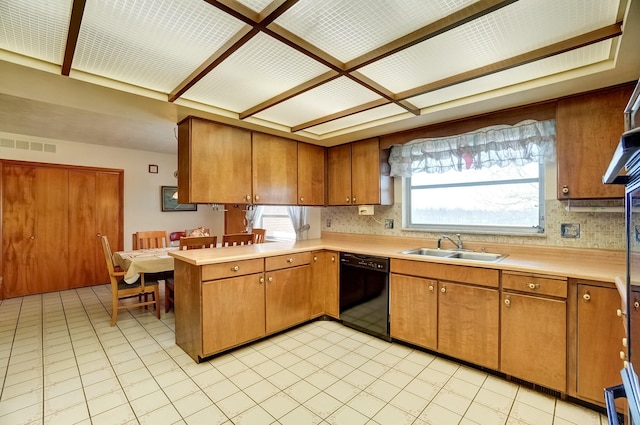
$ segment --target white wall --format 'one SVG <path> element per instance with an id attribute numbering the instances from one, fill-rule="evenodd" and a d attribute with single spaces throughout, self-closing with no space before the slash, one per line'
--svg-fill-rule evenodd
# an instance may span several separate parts
<path id="1" fill-rule="evenodd" d="M 164 230 L 168 232 L 179 231 L 200 226 L 209 227 L 212 233 L 220 239 L 224 231 L 224 212 L 215 212 L 207 205 L 199 205 L 197 212 L 161 212 L 160 186 L 177 186 L 177 180 L 173 174 L 177 167 L 177 156 L 144 151 L 114 148 L 106 146 L 47 139 L 29 136 L 0 132 L 1 139 L 48 143 L 56 146 L 56 153 L 41 152 L 12 148 L 0 147 L 0 158 L 6 159 L 120 169 L 124 169 L 124 237 L 125 249 L 131 248 L 131 234 L 137 231 L 150 230 Z M 148 164 L 158 165 L 158 174 L 148 173 Z"/>

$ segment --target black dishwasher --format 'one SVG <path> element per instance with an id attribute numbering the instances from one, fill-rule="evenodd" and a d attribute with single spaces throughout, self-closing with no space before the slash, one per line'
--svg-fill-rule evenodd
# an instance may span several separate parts
<path id="1" fill-rule="evenodd" d="M 340 319 L 345 325 L 383 339 L 390 341 L 389 324 L 389 258 L 370 256 L 348 253 L 340 253 Z"/>

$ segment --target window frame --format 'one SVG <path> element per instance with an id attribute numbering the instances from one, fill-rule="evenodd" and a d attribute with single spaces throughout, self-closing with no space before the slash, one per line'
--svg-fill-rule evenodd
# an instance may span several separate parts
<path id="1" fill-rule="evenodd" d="M 288 206 L 276 205 L 264 205 L 262 214 L 260 216 L 260 226 L 256 226 L 254 227 L 265 228 L 264 224 L 264 218 L 277 218 L 281 219 L 286 217 L 293 230 L 293 225 L 291 221 L 291 218 L 288 213 L 282 214 L 271 214 L 267 213 L 266 209 L 273 207 L 279 208 L 283 207 L 285 208 Z M 283 236 L 282 234 L 276 235 L 273 234 L 269 235 L 265 235 L 265 239 L 272 240 L 282 240 L 280 241 L 288 240 L 286 241 L 296 240 L 296 235 L 295 230 L 291 233 L 291 237 L 287 236 Z"/>
<path id="2" fill-rule="evenodd" d="M 446 233 L 446 232 L 461 233 L 517 235 L 524 236 L 545 236 L 545 177 L 546 167 L 544 163 L 539 163 L 538 184 L 538 197 L 539 201 L 538 214 L 538 226 L 527 227 L 503 225 L 505 226 L 463 225 L 429 224 L 413 223 L 411 220 L 411 191 L 417 187 L 425 187 L 423 185 L 411 187 L 411 177 L 402 178 L 402 208 L 403 228 L 404 230 Z M 482 182 L 478 184 L 463 183 L 441 184 L 426 187 L 439 187 L 486 186 L 491 186 L 490 182 Z M 530 178 L 523 179 L 514 179 L 497 181 L 494 183 L 501 183 L 529 182 L 537 180 Z"/>

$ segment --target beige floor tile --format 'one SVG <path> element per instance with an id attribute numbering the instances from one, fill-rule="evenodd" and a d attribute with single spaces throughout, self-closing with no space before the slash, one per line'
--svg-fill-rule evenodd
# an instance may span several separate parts
<path id="1" fill-rule="evenodd" d="M 286 388 L 299 381 L 300 379 L 298 376 L 287 370 L 283 368 L 283 370 L 267 378 L 274 385 L 282 390 Z"/>
<path id="2" fill-rule="evenodd" d="M 137 416 L 141 416 L 148 413 L 158 409 L 166 405 L 172 403 L 162 390 L 159 390 L 144 396 L 132 401 L 130 404 L 134 411 Z"/>
<path id="3" fill-rule="evenodd" d="M 232 419 L 233 425 L 266 425 L 274 423 L 275 419 L 265 410 L 257 405 L 241 413 Z"/>
<path id="4" fill-rule="evenodd" d="M 276 394 L 280 391 L 275 385 L 266 380 L 262 380 L 244 389 L 244 392 L 250 397 L 257 403 L 259 403 Z"/>
<path id="5" fill-rule="evenodd" d="M 320 392 L 305 402 L 304 406 L 310 410 L 315 414 L 321 418 L 327 418 L 331 414 L 341 407 L 343 404 L 338 400 L 328 394 L 324 392 Z"/>
<path id="6" fill-rule="evenodd" d="M 267 378 L 285 369 L 284 368 L 271 360 L 267 360 L 267 361 L 253 367 L 253 370 L 260 374 L 262 377 Z"/>
<path id="7" fill-rule="evenodd" d="M 506 396 L 496 393 L 485 388 L 481 388 L 475 398 L 474 401 L 506 415 L 508 415 L 512 407 L 514 400 Z"/>
<path id="8" fill-rule="evenodd" d="M 299 403 L 292 398 L 288 395 L 282 392 L 280 392 L 261 403 L 260 406 L 264 408 L 271 415 L 275 418 L 279 419 L 299 406 Z"/>
<path id="9" fill-rule="evenodd" d="M 447 390 L 442 389 L 434 398 L 431 402 L 454 412 L 462 416 L 463 416 L 466 411 L 471 403 L 471 399 L 466 398 L 460 395 Z"/>
<path id="10" fill-rule="evenodd" d="M 555 410 L 556 399 L 550 396 L 522 387 L 520 387 L 517 392 L 516 399 L 518 401 L 548 413 L 553 414 Z"/>
<path id="11" fill-rule="evenodd" d="M 326 418 L 326 423 L 333 425 L 362 425 L 366 424 L 369 420 L 369 418 L 348 406 L 342 406 Z"/>
<path id="12" fill-rule="evenodd" d="M 227 417 L 219 408 L 214 405 L 212 405 L 193 414 L 189 416 L 184 419 L 185 423 L 189 425 L 199 425 L 203 424 L 212 425 L 219 425 L 227 423 L 232 424 Z"/>
<path id="13" fill-rule="evenodd" d="M 349 365 L 354 368 L 358 368 L 368 361 L 368 358 L 360 354 L 353 352 L 347 352 L 347 350 L 343 350 L 346 352 L 344 354 L 333 356 L 337 359 Z M 332 353 L 326 353 L 331 354 Z"/>
<path id="14" fill-rule="evenodd" d="M 401 388 L 404 388 L 407 384 L 413 380 L 413 376 L 407 374 L 394 368 L 392 368 L 383 374 L 379 379 Z"/>
<path id="15" fill-rule="evenodd" d="M 169 404 L 162 407 L 146 414 L 138 417 L 140 425 L 171 425 L 178 421 L 182 419 L 179 414 L 177 410 L 173 406 Z"/>
<path id="16" fill-rule="evenodd" d="M 357 395 L 348 402 L 347 405 L 352 408 L 356 410 L 366 416 L 370 418 L 374 416 L 386 405 L 386 402 L 372 395 L 365 392 L 362 392 Z"/>
<path id="17" fill-rule="evenodd" d="M 441 387 L 435 385 L 427 382 L 420 379 L 415 378 L 403 389 L 427 400 L 432 400 L 437 394 L 441 389 Z"/>
<path id="18" fill-rule="evenodd" d="M 369 360 L 359 367 L 359 369 L 374 377 L 378 378 L 388 371 L 390 367 L 377 362 L 372 360 Z"/>
<path id="19" fill-rule="evenodd" d="M 229 378 L 235 385 L 242 389 L 250 386 L 264 379 L 261 375 L 254 371 L 249 369 L 232 376 Z"/>
<path id="20" fill-rule="evenodd" d="M 54 412 L 50 415 L 44 415 L 44 425 L 63 425 L 74 424 L 89 418 L 89 412 L 86 403 L 80 403 Z M 99 425 L 99 422 L 92 422 Z"/>
<path id="21" fill-rule="evenodd" d="M 386 402 L 388 402 L 400 392 L 401 388 L 395 386 L 379 380 L 376 380 L 370 385 L 364 389 L 365 392 L 378 398 Z"/>
<path id="22" fill-rule="evenodd" d="M 323 420 L 308 409 L 303 406 L 299 406 L 278 420 L 279 423 L 283 425 L 313 425 L 320 424 Z"/>
<path id="23" fill-rule="evenodd" d="M 85 397 L 83 389 L 78 389 L 67 393 L 44 401 L 44 409 L 43 414 L 45 417 L 50 416 L 67 409 L 78 404 L 85 404 Z"/>
<path id="24" fill-rule="evenodd" d="M 456 413 L 436 404 L 432 403 L 425 408 L 419 417 L 420 420 L 429 425 L 456 425 L 461 421 L 462 417 Z"/>
<path id="25" fill-rule="evenodd" d="M 122 405 L 128 403 L 128 401 L 123 390 L 119 390 L 114 392 L 110 392 L 91 399 L 86 401 L 88 406 L 90 415 L 93 416 L 97 415 L 111 409 Z"/>
<path id="26" fill-rule="evenodd" d="M 518 385 L 493 376 L 489 375 L 482 386 L 482 387 L 487 389 L 491 391 L 505 396 L 514 399 L 517 393 L 518 389 Z"/>
<path id="27" fill-rule="evenodd" d="M 530 405 L 517 400 L 513 404 L 513 406 L 509 413 L 509 419 L 513 418 L 518 424 L 531 425 L 552 425 L 553 421 L 553 415 L 544 411 L 535 408 Z"/>
<path id="28" fill-rule="evenodd" d="M 300 403 L 304 403 L 310 399 L 321 391 L 319 388 L 304 380 L 301 380 L 283 390 L 286 394 Z"/>
<path id="29" fill-rule="evenodd" d="M 305 380 L 321 390 L 323 390 L 338 381 L 339 379 L 335 376 L 323 370 L 319 370 L 306 377 Z M 354 370 L 343 378 L 345 381 L 349 382 L 354 385 L 357 386 L 354 382 L 352 382 L 347 378 L 351 377 L 352 380 L 358 380 L 359 382 L 363 382 L 370 378 L 364 377 L 359 375 L 357 370 Z M 363 376 L 367 374 L 362 373 Z"/>
<path id="30" fill-rule="evenodd" d="M 394 406 L 399 408 L 415 417 L 419 416 L 429 402 L 429 400 L 404 390 L 396 395 L 389 403 Z"/>
<path id="31" fill-rule="evenodd" d="M 555 416 L 580 425 L 600 425 L 600 415 L 594 411 L 577 405 L 558 400 L 556 404 Z"/>
<path id="32" fill-rule="evenodd" d="M 42 405 L 38 403 L 25 407 L 10 411 L 4 410 L 0 402 L 0 423 L 5 424 L 16 424 L 14 425 L 30 424 L 36 422 L 42 425 Z"/>
<path id="33" fill-rule="evenodd" d="M 470 405 L 465 414 L 464 417 L 469 419 L 479 424 L 486 425 L 504 425 L 507 419 L 507 415 L 501 412 L 492 409 L 484 405 L 475 402 Z"/>
<path id="34" fill-rule="evenodd" d="M 382 408 L 372 419 L 381 425 L 407 425 L 411 424 L 415 421 L 416 417 L 394 406 L 388 404 Z"/>
<path id="35" fill-rule="evenodd" d="M 203 392 L 198 392 L 189 395 L 185 397 L 178 400 L 171 400 L 174 406 L 179 413 L 183 417 L 187 417 L 197 412 L 214 404 L 209 397 Z"/>
<path id="36" fill-rule="evenodd" d="M 355 386 L 345 381 L 339 380 L 325 389 L 324 392 L 325 392 L 345 404 L 355 396 L 361 392 L 361 390 Z"/>
<path id="37" fill-rule="evenodd" d="M 248 396 L 242 392 L 238 392 L 216 403 L 219 408 L 224 412 L 226 416 L 232 418 L 238 415 L 248 409 L 256 405 L 256 403 Z"/>
<path id="38" fill-rule="evenodd" d="M 227 379 L 216 383 L 203 389 L 203 391 L 207 394 L 209 398 L 215 402 L 217 402 L 234 394 L 241 390 L 231 381 Z"/>

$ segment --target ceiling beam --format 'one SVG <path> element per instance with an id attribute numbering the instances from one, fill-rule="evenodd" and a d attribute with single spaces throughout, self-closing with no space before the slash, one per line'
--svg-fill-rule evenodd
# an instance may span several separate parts
<path id="1" fill-rule="evenodd" d="M 469 6 L 404 36 L 390 42 L 346 63 L 344 68 L 349 71 L 355 70 L 420 43 L 424 41 L 437 36 L 514 3 L 519 0 L 481 0 Z"/>
<path id="2" fill-rule="evenodd" d="M 622 22 L 617 23 L 538 49 L 488 65 L 468 71 L 449 77 L 418 87 L 397 94 L 398 99 L 406 99 L 451 86 L 457 84 L 489 75 L 533 62 L 593 44 L 622 35 Z"/>
<path id="3" fill-rule="evenodd" d="M 372 109 L 381 106 L 386 105 L 391 103 L 384 99 L 378 99 L 378 100 L 370 102 L 369 103 L 352 108 L 330 115 L 325 116 L 315 120 L 309 121 L 305 123 L 300 124 L 291 128 L 291 132 L 294 133 L 298 131 L 328 122 L 342 118 Z"/>
<path id="4" fill-rule="evenodd" d="M 65 76 L 69 76 L 76 48 L 83 15 L 86 3 L 86 0 L 74 0 L 72 7 L 69 27 L 67 37 L 64 56 L 61 69 L 61 74 Z"/>

